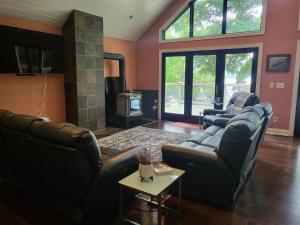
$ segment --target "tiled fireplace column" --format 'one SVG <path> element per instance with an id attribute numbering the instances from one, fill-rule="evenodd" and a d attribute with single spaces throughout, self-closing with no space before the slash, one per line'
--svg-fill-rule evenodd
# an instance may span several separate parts
<path id="1" fill-rule="evenodd" d="M 74 10 L 64 25 L 63 29 L 65 37 L 65 63 L 65 84 L 66 106 L 66 116 L 67 122 L 73 123 L 79 126 L 87 128 L 94 131 L 105 127 L 105 89 L 103 67 L 104 69 L 103 46 L 103 18 L 75 10 Z"/>

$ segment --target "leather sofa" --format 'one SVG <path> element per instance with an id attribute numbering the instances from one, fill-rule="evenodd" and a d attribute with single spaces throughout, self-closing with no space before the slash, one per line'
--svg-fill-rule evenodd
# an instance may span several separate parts
<path id="1" fill-rule="evenodd" d="M 56 209 L 65 214 L 78 223 L 84 220 L 89 222 L 98 221 L 106 215 L 112 212 L 117 207 L 118 197 L 118 181 L 136 170 L 138 165 L 134 150 L 120 152 L 104 151 L 99 149 L 97 141 L 92 132 L 87 129 L 78 127 L 74 125 L 66 123 L 43 122 L 41 119 L 29 116 L 15 114 L 4 110 L 0 110 L 0 175 L 7 181 L 34 194 L 40 198 L 46 201 Z"/>
<path id="2" fill-rule="evenodd" d="M 227 105 L 225 110 L 215 109 L 204 109 L 203 114 L 203 119 L 202 117 L 201 122 L 202 124 L 204 129 L 212 125 L 216 125 L 224 128 L 231 118 L 241 111 L 244 107 L 251 106 L 252 106 L 259 103 L 259 100 L 257 95 L 253 93 L 239 92 L 235 92 L 231 97 Z M 236 103 L 239 103 L 237 108 Z M 239 102 L 237 102 L 237 99 L 239 99 Z"/>
<path id="3" fill-rule="evenodd" d="M 225 128 L 213 125 L 198 134 L 180 145 L 168 144 L 163 146 L 162 151 L 164 161 L 171 166 L 186 170 L 186 174 L 183 178 L 183 196 L 199 199 L 219 206 L 226 206 L 233 202 L 246 181 L 248 176 L 254 165 L 256 154 L 260 144 L 263 140 L 267 125 L 272 115 L 272 106 L 268 103 L 245 107 L 241 112 L 235 116 L 226 124 Z"/>

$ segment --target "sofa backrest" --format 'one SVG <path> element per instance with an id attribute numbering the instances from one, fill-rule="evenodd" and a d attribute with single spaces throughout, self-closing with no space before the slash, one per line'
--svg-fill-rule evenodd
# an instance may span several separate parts
<path id="1" fill-rule="evenodd" d="M 264 115 L 264 120 L 262 124 L 262 128 L 261 131 L 257 145 L 256 150 L 256 152 L 262 143 L 264 139 L 265 134 L 269 124 L 273 115 L 272 106 L 269 102 L 267 102 L 265 103 L 257 104 L 256 107 L 258 107 L 263 111 Z M 256 153 L 254 156 L 255 157 Z"/>
<path id="2" fill-rule="evenodd" d="M 26 162 L 26 159 L 31 157 L 31 155 L 27 153 L 25 147 L 27 143 L 28 138 L 30 135 L 29 130 L 31 124 L 35 121 L 39 120 L 39 118 L 11 113 L 6 113 L 2 118 L 0 129 L 0 135 L 1 135 L 4 148 L 7 157 L 10 157 L 5 159 L 7 164 L 8 159 L 10 162 L 6 165 L 10 166 L 9 170 L 13 173 L 11 176 L 18 176 L 22 179 L 26 177 L 22 176 L 26 173 L 24 166 L 28 165 L 28 162 Z M 28 172 L 29 176 L 32 175 Z"/>
<path id="3" fill-rule="evenodd" d="M 7 159 L 3 160 L 12 169 L 12 176 L 16 178 L 20 183 L 24 184 L 33 191 L 41 190 L 46 191 L 50 194 L 56 195 L 69 202 L 74 202 L 78 203 L 78 199 L 84 195 L 88 194 L 89 191 L 96 182 L 101 168 L 101 154 L 95 136 L 87 129 L 78 127 L 73 124 L 45 122 L 38 118 L 24 115 L 15 114 L 1 110 L 0 115 L 0 154 L 4 148 L 9 156 L 10 164 Z"/>
<path id="4" fill-rule="evenodd" d="M 259 133 L 261 128 L 261 120 L 258 115 L 254 112 L 246 112 L 239 114 L 231 119 L 226 126 L 217 151 L 218 156 L 225 161 L 225 162 L 232 171 L 236 178 L 239 179 L 244 174 L 249 162 L 250 162 L 255 151 L 255 148 L 259 137 Z"/>
<path id="5" fill-rule="evenodd" d="M 232 111 L 232 109 L 237 99 L 240 95 L 244 95 L 246 93 L 244 92 L 234 92 L 229 101 L 227 105 L 226 110 L 229 113 L 233 112 Z M 249 97 L 246 99 L 245 100 L 243 107 L 252 106 L 258 103 L 259 102 L 259 98 L 258 97 L 255 93 L 250 93 Z"/>
<path id="6" fill-rule="evenodd" d="M 58 196 L 66 201 L 73 202 L 87 194 L 95 183 L 100 172 L 102 164 L 101 161 L 101 154 L 95 137 L 93 133 L 87 129 L 66 123 L 42 122 L 34 122 L 30 129 L 32 137 L 29 140 L 30 147 L 34 150 L 38 160 L 42 162 L 42 169 L 44 176 L 44 186 L 47 191 Z"/>
<path id="7" fill-rule="evenodd" d="M 4 145 L 3 138 L 1 131 L 0 129 L 0 175 L 3 176 L 7 176 L 12 173 L 11 166 L 11 161 L 7 151 Z M 2 120 L 8 115 L 12 113 L 9 111 L 0 109 L 0 128 L 1 130 Z"/>

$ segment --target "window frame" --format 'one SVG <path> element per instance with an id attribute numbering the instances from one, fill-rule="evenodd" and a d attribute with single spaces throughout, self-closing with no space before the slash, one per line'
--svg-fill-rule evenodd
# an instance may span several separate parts
<path id="1" fill-rule="evenodd" d="M 257 35 L 261 35 L 265 34 L 266 17 L 267 7 L 267 1 L 269 0 L 263 0 L 263 4 L 261 23 L 261 29 L 257 31 L 242 32 L 230 33 L 226 33 L 227 13 L 228 0 L 224 0 L 223 9 L 222 32 L 221 34 L 214 35 L 198 36 L 194 36 L 194 4 L 196 0 L 187 0 L 185 4 L 178 9 L 167 21 L 160 29 L 159 32 L 159 43 L 172 42 L 190 41 L 195 40 L 218 39 L 222 38 L 239 37 Z M 190 25 L 189 23 L 190 29 L 190 34 L 188 38 L 165 39 L 165 31 L 185 12 L 189 7 L 190 9 Z"/>
<path id="2" fill-rule="evenodd" d="M 262 48 L 262 44 L 248 44 L 250 45 L 222 46 L 209 48 L 197 49 L 169 49 L 166 51 L 161 51 L 160 54 L 160 76 L 159 103 L 159 119 L 175 121 L 197 123 L 199 120 L 199 116 L 192 115 L 192 108 L 187 106 L 191 106 L 192 92 L 193 89 L 189 89 L 185 88 L 184 92 L 185 94 L 184 109 L 184 113 L 182 114 L 167 112 L 165 110 L 165 96 L 166 90 L 165 86 L 166 82 L 166 58 L 169 57 L 183 56 L 186 57 L 185 65 L 185 87 L 192 87 L 193 81 L 193 60 L 194 56 L 216 55 L 216 83 L 218 87 L 219 94 L 215 93 L 215 96 L 220 96 L 223 102 L 224 98 L 224 91 L 225 83 L 224 85 L 225 73 L 225 57 L 227 54 L 231 54 L 248 53 L 252 50 L 255 54 L 252 62 L 250 91 L 257 94 L 259 96 L 260 91 L 261 63 Z M 219 107 L 215 105 L 215 109 L 222 109 L 223 106 Z M 227 102 L 223 103 L 227 105 Z"/>
<path id="3" fill-rule="evenodd" d="M 189 30 L 189 36 L 191 36 L 191 32 L 193 32 L 193 30 L 191 30 L 191 17 L 192 11 L 190 7 L 190 4 L 189 4 L 185 6 L 184 9 L 183 8 L 177 16 L 176 14 L 176 17 L 172 19 L 172 22 L 167 25 L 163 30 L 162 28 L 162 34 L 161 32 L 162 36 L 161 39 L 164 40 L 171 40 L 169 39 L 165 39 L 165 34 L 166 30 L 170 28 L 177 20 L 178 19 L 185 13 L 186 13 L 187 10 L 190 9 L 190 17 L 189 21 L 190 25 Z M 185 39 L 183 38 L 175 38 L 178 39 Z"/>

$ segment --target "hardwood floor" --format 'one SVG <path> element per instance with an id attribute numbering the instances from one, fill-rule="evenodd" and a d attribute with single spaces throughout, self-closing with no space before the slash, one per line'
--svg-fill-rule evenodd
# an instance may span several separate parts
<path id="1" fill-rule="evenodd" d="M 263 144 L 259 151 L 256 165 L 253 170 L 250 178 L 241 192 L 234 206 L 229 209 L 219 209 L 201 203 L 186 199 L 183 200 L 183 212 L 181 217 L 179 218 L 171 214 L 166 214 L 164 224 L 169 225 L 173 224 L 180 225 L 204 224 L 207 225 L 300 225 L 300 157 L 299 153 L 300 145 L 300 139 L 287 137 L 273 136 L 267 135 Z M 4 184 L 0 184 L 0 225 L 51 225 L 74 224 L 63 216 L 57 213 L 49 206 L 26 193 L 12 188 Z M 133 207 L 141 207 L 146 210 L 149 210 L 149 206 L 139 201 L 135 201 L 128 211 L 129 215 L 139 219 L 145 224 L 155 224 L 156 213 L 143 212 L 134 210 Z M 193 129 L 177 126 L 170 122 L 159 122 L 149 125 L 149 127 L 176 132 L 193 134 Z M 111 224 L 113 223 L 104 222 L 100 224 Z"/>

